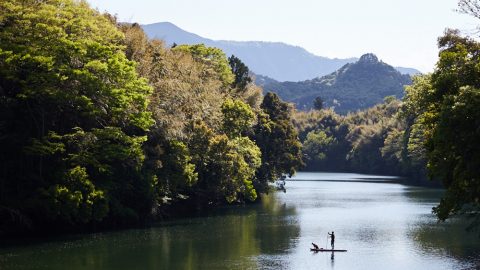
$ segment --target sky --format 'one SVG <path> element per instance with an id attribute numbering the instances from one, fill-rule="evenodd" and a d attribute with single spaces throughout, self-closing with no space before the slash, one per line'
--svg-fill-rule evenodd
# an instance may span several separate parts
<path id="1" fill-rule="evenodd" d="M 394 66 L 412 67 L 424 72 L 432 72 L 438 57 L 437 38 L 448 28 L 455 28 L 467 32 L 472 32 L 480 22 L 472 17 L 455 12 L 458 0 L 241 0 L 87 0 L 92 6 L 100 11 L 116 14 L 120 21 L 144 24 L 168 21 L 187 31 L 212 39 L 247 41 L 277 41 L 302 47 L 314 54 L 331 58 L 340 58 L 359 57 L 365 53 L 374 53 L 383 61 Z"/>

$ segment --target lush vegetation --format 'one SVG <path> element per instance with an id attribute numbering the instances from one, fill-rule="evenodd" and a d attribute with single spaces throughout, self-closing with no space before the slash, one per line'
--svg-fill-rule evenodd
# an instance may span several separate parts
<path id="1" fill-rule="evenodd" d="M 280 82 L 262 77 L 257 78 L 257 83 L 262 86 L 265 90 L 275 92 L 284 100 L 292 102 L 296 104 L 297 109 L 304 110 L 311 109 L 315 105 L 311 102 L 317 97 L 322 97 L 325 107 L 333 107 L 337 113 L 344 114 L 355 111 L 359 109 L 365 109 L 382 102 L 384 97 L 392 95 L 398 98 L 403 97 L 403 87 L 412 83 L 409 75 L 403 75 L 392 67 L 378 60 L 376 56 L 372 54 L 365 54 L 356 63 L 350 63 L 345 65 L 335 72 L 315 79 L 298 82 Z"/>
<path id="2" fill-rule="evenodd" d="M 368 109 L 343 116 L 336 113 L 332 109 L 312 110 L 308 112 L 297 111 L 294 118 L 294 123 L 298 130 L 300 138 L 303 143 L 303 151 L 306 156 L 306 170 L 333 171 L 345 171 L 378 174 L 399 175 L 408 176 L 408 180 L 416 183 L 429 184 L 426 180 L 425 164 L 424 140 L 414 137 L 407 122 L 404 103 L 392 96 L 385 98 L 384 102 Z"/>
<path id="3" fill-rule="evenodd" d="M 435 211 L 441 221 L 460 213 L 474 218 L 473 226 L 480 224 L 480 132 L 480 52 L 480 42 L 449 29 L 439 40 L 440 57 L 434 73 L 415 77 L 401 101 L 398 88 L 412 81 L 371 55 L 365 55 L 357 63 L 347 65 L 334 74 L 311 81 L 296 84 L 303 93 L 297 99 L 315 110 L 294 112 L 293 108 L 273 93 L 262 94 L 262 89 L 252 84 L 248 68 L 235 55 L 228 58 L 220 49 L 197 45 L 176 45 L 168 49 L 161 41 L 148 39 L 139 25 L 118 23 L 114 17 L 91 9 L 85 2 L 69 0 L 25 1 L 5 0 L 0 5 L 0 234 L 36 230 L 109 228 L 141 223 L 187 209 L 196 209 L 224 203 L 257 201 L 259 193 L 268 192 L 268 183 L 287 175 L 292 175 L 305 163 L 308 170 L 339 171 L 402 175 L 424 184 L 428 175 L 443 182 L 447 192 Z M 480 9 L 474 1 L 460 1 L 464 12 L 478 16 Z M 291 99 L 296 92 L 283 88 L 293 83 L 274 84 L 279 93 Z M 366 109 L 341 115 L 354 108 Z"/>
<path id="4" fill-rule="evenodd" d="M 165 47 L 161 41 L 149 40 L 138 25 L 118 24 L 113 16 L 92 10 L 85 2 L 69 0 L 25 1 L 5 0 L 0 5 L 0 234 L 14 231 L 109 227 L 136 224 L 168 214 L 170 209 L 179 210 L 180 204 L 195 208 L 224 203 L 255 201 L 259 192 L 266 192 L 268 183 L 286 174 L 291 175 L 301 164 L 300 144 L 290 118 L 292 108 L 273 94 L 262 95 L 261 90 L 250 82 L 247 67 L 236 57 L 227 58 L 221 50 L 200 45 Z"/>
<path id="5" fill-rule="evenodd" d="M 447 30 L 444 35 L 439 39 L 440 57 L 435 70 L 431 75 L 415 85 L 407 101 L 411 106 L 416 108 L 415 112 L 409 115 L 414 123 L 422 128 L 425 141 L 428 170 L 432 177 L 441 179 L 447 190 L 445 196 L 434 210 L 440 220 L 444 220 L 456 214 L 463 214 L 474 218 L 473 226 L 480 226 L 480 220 L 480 99 L 480 43 L 471 38 L 461 36 L 459 32 L 454 30 Z"/>

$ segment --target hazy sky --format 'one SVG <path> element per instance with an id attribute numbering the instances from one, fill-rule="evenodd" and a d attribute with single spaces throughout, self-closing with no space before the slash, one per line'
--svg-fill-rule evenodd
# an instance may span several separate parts
<path id="1" fill-rule="evenodd" d="M 437 39 L 447 27 L 468 31 L 474 29 L 480 22 L 469 16 L 454 12 L 458 0 L 274 0 L 100 0 L 88 0 L 91 6 L 117 15 L 121 21 L 136 22 L 143 24 L 168 21 L 173 23 L 187 31 L 192 32 L 207 38 L 245 41 L 249 40 L 278 41 L 300 46 L 317 55 L 337 58 L 358 57 L 367 52 L 372 52 L 385 62 L 395 66 L 413 67 L 425 72 L 432 71 L 438 56 Z"/>

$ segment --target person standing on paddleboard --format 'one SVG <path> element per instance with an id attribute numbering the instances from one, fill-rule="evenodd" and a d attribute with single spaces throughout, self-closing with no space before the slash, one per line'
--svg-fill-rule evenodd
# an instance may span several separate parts
<path id="1" fill-rule="evenodd" d="M 331 240 L 331 246 L 332 250 L 334 249 L 334 245 L 335 239 L 334 231 L 332 231 L 331 235 L 329 232 L 328 235 L 330 236 Z"/>

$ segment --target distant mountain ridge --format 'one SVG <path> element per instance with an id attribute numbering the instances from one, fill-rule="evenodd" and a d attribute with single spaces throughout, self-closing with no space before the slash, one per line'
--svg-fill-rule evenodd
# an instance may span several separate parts
<path id="1" fill-rule="evenodd" d="M 254 73 L 272 78 L 278 81 L 301 81 L 311 79 L 331 73 L 348 63 L 356 62 L 358 58 L 337 59 L 337 58 L 332 59 L 325 57 L 317 56 L 298 46 L 294 46 L 279 42 L 243 41 L 212 40 L 186 31 L 169 22 L 161 22 L 142 26 L 147 35 L 151 38 L 156 38 L 164 40 L 169 45 L 174 43 L 181 44 L 195 44 L 202 43 L 208 46 L 217 47 L 221 49 L 229 56 L 233 54 L 241 59 Z M 407 68 L 405 71 L 419 73 L 419 71 Z"/>
<path id="2" fill-rule="evenodd" d="M 256 83 L 264 88 L 265 91 L 271 91 L 276 93 L 284 100 L 295 103 L 297 108 L 303 110 L 312 108 L 314 98 L 321 97 L 324 101 L 324 107 L 333 107 L 336 112 L 343 114 L 353 111 L 370 107 L 383 101 L 386 96 L 394 96 L 398 98 L 403 97 L 404 91 L 404 86 L 412 83 L 411 77 L 406 74 L 402 74 L 393 67 L 381 61 L 373 54 L 364 54 L 357 62 L 346 64 L 338 70 L 328 75 L 310 80 L 298 82 L 279 82 L 267 77 L 261 76 L 257 76 Z"/>

